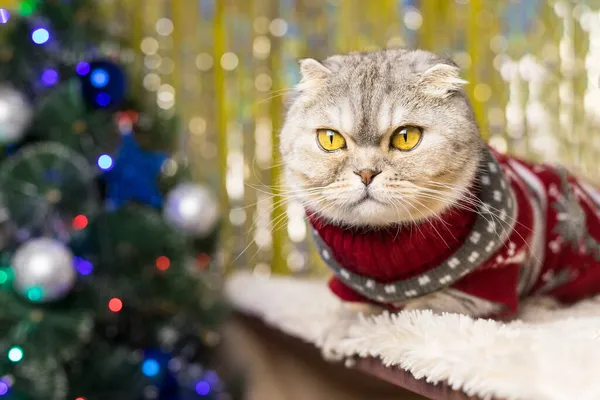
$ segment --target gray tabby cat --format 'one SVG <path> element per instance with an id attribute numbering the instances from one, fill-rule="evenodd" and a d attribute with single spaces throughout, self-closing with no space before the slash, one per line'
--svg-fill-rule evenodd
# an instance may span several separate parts
<path id="1" fill-rule="evenodd" d="M 484 143 L 481 139 L 470 102 L 461 87 L 466 82 L 459 77 L 459 69 L 452 61 L 421 50 L 389 50 L 378 52 L 331 56 L 322 62 L 307 58 L 300 62 L 302 79 L 296 88 L 281 135 L 281 147 L 286 183 L 305 206 L 317 211 L 320 216 L 332 222 L 357 227 L 377 227 L 418 222 L 436 217 L 467 194 L 480 162 Z M 491 314 L 497 305 L 448 288 L 405 302 L 403 309 L 429 309 L 467 314 L 475 316 Z M 426 127 L 415 151 L 390 151 L 391 136 L 399 125 Z M 325 151 L 316 144 L 315 134 L 324 128 L 345 133 L 345 151 Z M 361 176 L 359 180 L 355 171 L 381 171 L 376 178 L 378 182 L 370 191 L 371 200 L 361 201 L 363 183 L 374 176 Z M 436 192 L 436 196 L 426 196 L 428 182 Z M 337 137 L 329 137 L 326 145 L 336 146 Z M 425 183 L 425 189 L 410 183 L 416 180 Z"/>

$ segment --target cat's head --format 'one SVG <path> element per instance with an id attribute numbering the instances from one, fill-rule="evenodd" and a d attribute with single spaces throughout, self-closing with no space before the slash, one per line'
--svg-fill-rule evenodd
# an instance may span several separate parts
<path id="1" fill-rule="evenodd" d="M 351 226 L 379 226 L 418 221 L 438 215 L 465 195 L 474 179 L 481 155 L 482 142 L 470 103 L 461 87 L 465 82 L 459 76 L 459 69 L 452 61 L 424 51 L 390 50 L 380 52 L 337 55 L 320 62 L 312 59 L 301 60 L 302 80 L 297 86 L 285 120 L 280 139 L 286 182 L 291 197 L 299 199 L 308 210 L 329 221 Z"/>

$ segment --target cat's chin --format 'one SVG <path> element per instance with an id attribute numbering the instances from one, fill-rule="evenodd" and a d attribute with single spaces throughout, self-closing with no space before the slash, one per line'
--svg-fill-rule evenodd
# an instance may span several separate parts
<path id="1" fill-rule="evenodd" d="M 407 212 L 374 199 L 365 199 L 351 206 L 338 209 L 324 213 L 317 213 L 321 218 L 337 225 L 370 228 L 378 228 L 401 225 L 408 225 L 421 222 L 428 218 L 434 217 L 434 215 L 421 214 L 417 216 L 411 214 Z"/>

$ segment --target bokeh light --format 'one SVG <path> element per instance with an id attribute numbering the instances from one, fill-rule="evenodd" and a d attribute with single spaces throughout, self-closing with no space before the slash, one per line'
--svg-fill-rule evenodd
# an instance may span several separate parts
<path id="1" fill-rule="evenodd" d="M 109 301 L 108 306 L 109 310 L 116 313 L 117 312 L 121 311 L 123 307 L 123 302 L 118 298 L 113 298 Z"/>
<path id="2" fill-rule="evenodd" d="M 111 99 L 109 95 L 107 93 L 101 92 L 96 97 L 96 102 L 99 106 L 103 107 L 107 107 L 110 103 Z"/>
<path id="3" fill-rule="evenodd" d="M 151 377 L 156 376 L 160 371 L 160 366 L 158 362 L 156 360 L 152 359 L 148 359 L 143 362 L 142 367 L 142 371 L 146 376 Z"/>
<path id="4" fill-rule="evenodd" d="M 1 285 L 7 282 L 9 277 L 8 273 L 4 270 L 0 270 L 0 285 Z"/>
<path id="5" fill-rule="evenodd" d="M 29 16 L 36 10 L 37 6 L 37 0 L 23 0 L 19 5 L 19 13 L 20 15 L 25 17 Z"/>
<path id="6" fill-rule="evenodd" d="M 210 70 L 213 64 L 213 59 L 211 55 L 207 53 L 200 53 L 196 58 L 195 62 L 196 66 L 200 71 L 204 71 L 205 72 Z"/>
<path id="7" fill-rule="evenodd" d="M 233 70 L 238 66 L 239 62 L 239 60 L 236 54 L 231 52 L 227 52 L 222 55 L 221 60 L 221 64 L 222 68 L 229 71 Z"/>
<path id="8" fill-rule="evenodd" d="M 103 170 L 106 171 L 111 170 L 114 165 L 114 163 L 112 157 L 106 154 L 102 154 L 104 155 L 99 156 L 97 162 L 98 167 Z"/>
<path id="9" fill-rule="evenodd" d="M 210 393 L 211 388 L 209 383 L 205 381 L 198 381 L 195 386 L 196 393 L 199 395 L 204 396 Z"/>
<path id="10" fill-rule="evenodd" d="M 209 266 L 211 261 L 211 257 L 208 254 L 204 253 L 199 253 L 196 258 L 196 262 L 198 266 L 201 270 L 205 269 Z"/>
<path id="11" fill-rule="evenodd" d="M 3 396 L 7 394 L 9 389 L 7 384 L 3 382 L 0 382 L 0 396 Z"/>
<path id="12" fill-rule="evenodd" d="M 81 230 L 87 227 L 88 223 L 88 219 L 85 215 L 79 214 L 81 215 L 78 215 L 73 219 L 72 224 L 73 228 L 77 230 Z"/>
<path id="13" fill-rule="evenodd" d="M 90 65 L 88 62 L 82 61 L 83 62 L 79 62 L 76 66 L 76 73 L 81 76 L 83 76 L 87 75 L 90 71 Z"/>
<path id="14" fill-rule="evenodd" d="M 156 23 L 155 27 L 158 34 L 162 36 L 166 36 L 170 35 L 173 31 L 174 27 L 173 23 L 170 19 L 166 18 L 160 18 Z"/>
<path id="15" fill-rule="evenodd" d="M 407 28 L 414 31 L 418 30 L 422 26 L 423 20 L 421 13 L 415 8 L 409 7 L 404 15 L 404 22 Z"/>
<path id="16" fill-rule="evenodd" d="M 73 263 L 75 268 L 81 275 L 85 276 L 90 275 L 93 271 L 93 264 L 89 261 L 83 258 L 79 257 L 74 257 L 73 259 Z"/>
<path id="17" fill-rule="evenodd" d="M 50 38 L 50 36 L 49 31 L 43 28 L 39 28 L 35 30 L 34 30 L 31 36 L 33 41 L 37 44 L 43 44 L 47 42 Z"/>
<path id="18" fill-rule="evenodd" d="M 170 260 L 168 257 L 164 256 L 161 256 L 156 259 L 156 266 L 159 270 L 163 271 L 167 270 L 170 266 Z"/>
<path id="19" fill-rule="evenodd" d="M 99 68 L 92 71 L 90 79 L 92 86 L 96 87 L 97 88 L 101 88 L 105 87 L 108 83 L 110 79 L 108 72 L 101 68 Z"/>
<path id="20" fill-rule="evenodd" d="M 155 73 L 150 73 L 145 76 L 143 80 L 143 84 L 146 89 L 150 91 L 157 91 L 161 83 L 161 79 L 159 75 Z"/>
<path id="21" fill-rule="evenodd" d="M 9 21 L 10 17 L 10 12 L 7 10 L 3 8 L 0 8 L 0 24 L 5 24 Z"/>
<path id="22" fill-rule="evenodd" d="M 33 302 L 37 302 L 43 299 L 43 289 L 39 287 L 32 287 L 27 290 L 26 295 L 29 300 Z"/>
<path id="23" fill-rule="evenodd" d="M 58 82 L 59 78 L 58 72 L 56 70 L 52 69 L 47 69 L 42 73 L 41 80 L 43 85 L 47 87 L 53 86 Z"/>
<path id="24" fill-rule="evenodd" d="M 159 49 L 159 42 L 154 38 L 150 37 L 146 37 L 141 41 L 141 45 L 140 45 L 142 52 L 148 55 L 151 55 L 156 53 Z"/>
<path id="25" fill-rule="evenodd" d="M 275 18 L 277 19 L 272 20 L 269 25 L 269 30 L 273 36 L 279 37 L 284 36 L 288 29 L 288 25 L 286 21 L 285 20 L 280 18 Z"/>
<path id="26" fill-rule="evenodd" d="M 12 362 L 19 362 L 23 359 L 24 355 L 23 350 L 18 346 L 14 346 L 9 349 L 8 354 L 8 359 Z"/>

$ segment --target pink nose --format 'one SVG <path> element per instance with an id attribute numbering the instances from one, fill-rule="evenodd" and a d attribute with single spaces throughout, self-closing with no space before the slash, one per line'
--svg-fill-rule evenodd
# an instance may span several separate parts
<path id="1" fill-rule="evenodd" d="M 374 177 L 380 173 L 380 171 L 368 170 L 362 170 L 354 173 L 360 176 L 362 182 L 367 186 L 373 181 Z"/>

